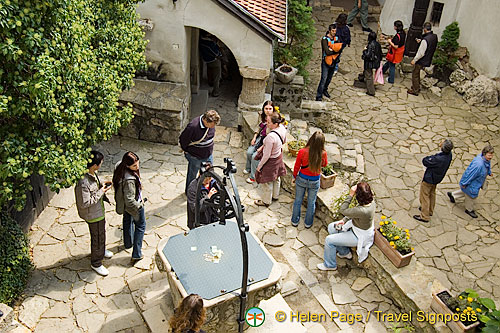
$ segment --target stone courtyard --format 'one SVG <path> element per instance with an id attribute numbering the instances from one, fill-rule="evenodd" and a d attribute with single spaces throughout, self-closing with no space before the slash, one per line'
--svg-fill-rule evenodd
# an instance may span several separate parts
<path id="1" fill-rule="evenodd" d="M 455 190 L 462 173 L 473 158 L 487 142 L 500 148 L 499 108 L 470 107 L 453 88 L 443 88 L 441 98 L 425 90 L 417 97 L 406 94 L 411 79 L 403 75 L 392 85 L 376 86 L 376 97 L 371 97 L 351 85 L 362 65 L 361 54 L 367 38 L 359 24 L 354 24 L 352 45 L 342 53 L 341 70 L 330 85 L 331 102 L 349 119 L 353 137 L 362 143 L 365 173 L 374 191 L 378 209 L 377 219 L 382 214 L 392 217 L 411 232 L 417 260 L 445 286 L 456 293 L 466 288 L 477 289 L 481 295 L 500 300 L 500 225 L 498 221 L 499 208 L 498 154 L 493 158 L 488 190 L 481 192 L 478 201 L 478 219 L 472 219 L 464 213 L 464 203 L 450 204 L 445 191 Z M 101 174 L 103 179 L 111 178 L 112 167 L 128 149 L 140 155 L 144 194 L 149 200 L 146 206 L 147 227 L 143 248 L 145 258 L 133 265 L 121 242 L 121 217 L 114 212 L 114 205 L 107 205 L 107 247 L 116 255 L 104 263 L 111 273 L 106 277 L 101 277 L 89 269 L 89 234 L 87 225 L 77 216 L 73 189 L 66 189 L 56 195 L 32 227 L 30 238 L 36 269 L 25 292 L 25 301 L 15 309 L 17 322 L 7 332 L 165 332 L 174 307 L 170 298 L 167 280 L 154 264 L 154 254 L 159 240 L 186 230 L 186 201 L 183 193 L 187 163 L 177 146 L 160 144 L 117 137 L 96 147 L 106 155 Z M 257 188 L 246 183 L 241 171 L 244 165 L 247 140 L 234 128 L 219 126 L 217 130 L 214 158 L 215 164 L 222 165 L 223 157 L 232 156 L 239 170 L 236 178 L 243 204 L 247 207 L 244 219 L 282 267 L 282 296 L 292 311 L 360 313 L 376 310 L 394 313 L 399 311 L 390 298 L 384 297 L 362 267 L 340 258 L 338 272 L 319 272 L 315 265 L 321 262 L 326 231 L 321 221 L 316 220 L 311 230 L 305 230 L 302 221 L 298 228 L 291 227 L 290 219 L 293 194 L 283 191 L 279 200 L 266 209 L 254 206 L 253 201 L 259 198 Z M 455 145 L 453 162 L 443 182 L 438 187 L 435 213 L 429 224 L 418 223 L 411 216 L 418 213 L 418 192 L 423 173 L 422 158 L 438 151 L 438 144 L 444 138 L 451 138 Z M 384 332 L 399 324 L 371 320 L 351 325 L 341 322 L 306 323 L 286 329 L 291 332 Z M 318 40 L 336 15 L 328 2 L 317 2 L 314 8 Z M 319 76 L 319 43 L 315 43 L 315 55 L 309 65 L 310 83 L 306 86 L 305 95 L 313 100 Z M 234 101 L 210 99 L 208 105 L 231 110 Z M 283 327 L 269 319 L 270 332 L 282 332 Z M 248 331 L 261 332 L 263 328 Z"/>

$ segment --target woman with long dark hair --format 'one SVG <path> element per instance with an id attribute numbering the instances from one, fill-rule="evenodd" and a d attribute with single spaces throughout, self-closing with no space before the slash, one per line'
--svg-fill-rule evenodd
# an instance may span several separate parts
<path id="1" fill-rule="evenodd" d="M 125 249 L 129 249 L 133 247 L 132 260 L 137 261 L 143 259 L 142 250 L 142 245 L 146 224 L 144 206 L 144 200 L 142 196 L 142 187 L 139 166 L 139 158 L 136 153 L 130 152 L 125 153 L 121 161 L 116 165 L 113 177 L 113 184 L 115 191 L 116 210 L 118 214 L 123 214 L 123 237 Z"/>
<path id="2" fill-rule="evenodd" d="M 305 147 L 299 150 L 295 163 L 292 182 L 294 182 L 296 187 L 295 196 L 291 221 L 293 226 L 297 227 L 299 223 L 301 211 L 301 207 L 306 190 L 308 192 L 307 209 L 305 219 L 305 228 L 311 228 L 314 218 L 316 197 L 320 187 L 320 180 L 321 168 L 327 165 L 327 154 L 324 148 L 325 142 L 325 138 L 322 132 L 316 131 L 310 138 Z"/>
<path id="3" fill-rule="evenodd" d="M 344 219 L 328 224 L 328 235 L 325 240 L 324 255 L 324 262 L 317 265 L 319 270 L 336 270 L 337 266 L 336 257 L 348 259 L 352 259 L 350 247 L 357 247 L 358 261 L 360 263 L 366 259 L 370 248 L 373 244 L 374 236 L 374 229 L 373 222 L 375 211 L 375 204 L 370 186 L 365 182 L 361 182 L 356 185 L 352 186 L 348 195 L 340 208 L 340 213 L 344 215 Z M 359 203 L 356 207 L 349 208 L 354 195 Z"/>
<path id="4" fill-rule="evenodd" d="M 388 82 L 392 84 L 394 83 L 395 73 L 395 65 L 401 62 L 403 58 L 405 46 L 406 34 L 404 30 L 403 23 L 399 20 L 394 21 L 394 28 L 397 34 L 391 39 L 390 37 L 386 39 L 390 46 L 390 49 L 386 57 L 387 61 L 383 66 L 383 74 L 389 69 L 389 75 Z"/>
<path id="5" fill-rule="evenodd" d="M 205 320 L 206 312 L 203 306 L 203 300 L 198 294 L 191 294 L 184 298 L 176 309 L 169 323 L 172 333 L 206 333 L 201 328 Z"/>
<path id="6" fill-rule="evenodd" d="M 246 166 L 243 172 L 245 174 L 249 174 L 249 178 L 246 179 L 246 182 L 251 184 L 255 182 L 255 172 L 259 161 L 254 159 L 257 153 L 257 151 L 263 144 L 264 139 L 267 133 L 267 122 L 266 118 L 274 112 L 275 108 L 273 102 L 269 100 L 264 102 L 259 118 L 260 122 L 259 123 L 255 130 L 254 135 L 251 141 L 251 145 L 248 147 L 247 152 Z"/>

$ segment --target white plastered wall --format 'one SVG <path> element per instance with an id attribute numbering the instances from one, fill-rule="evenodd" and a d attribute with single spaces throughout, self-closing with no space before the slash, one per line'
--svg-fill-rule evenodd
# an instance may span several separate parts
<path id="1" fill-rule="evenodd" d="M 212 0 L 179 0 L 174 4 L 172 0 L 148 0 L 138 5 L 138 12 L 143 19 L 152 19 L 155 29 L 146 33 L 146 37 L 149 41 L 146 52 L 146 59 L 156 64 L 163 63 L 162 70 L 166 75 L 168 80 L 174 82 L 189 82 L 189 73 L 191 45 L 190 40 L 191 31 L 185 27 L 191 27 L 203 29 L 213 34 L 229 47 L 236 59 L 240 68 L 246 67 L 267 69 L 271 69 L 272 49 L 271 41 L 263 37 L 238 18 Z"/>

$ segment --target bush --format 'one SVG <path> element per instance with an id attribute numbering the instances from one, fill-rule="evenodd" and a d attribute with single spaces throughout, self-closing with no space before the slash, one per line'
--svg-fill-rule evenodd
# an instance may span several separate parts
<path id="1" fill-rule="evenodd" d="M 43 0 L 2 0 L 0 6 L 0 142 L 0 207 L 5 207 L 11 200 L 20 211 L 25 203 L 26 192 L 32 190 L 29 180 L 30 175 L 36 173 L 44 176 L 47 183 L 56 193 L 60 188 L 72 186 L 86 170 L 86 165 L 91 145 L 109 138 L 132 119 L 133 113 L 131 107 L 119 108 L 118 99 L 121 92 L 132 85 L 134 73 L 145 65 L 144 51 L 146 42 L 143 38 L 144 34 L 138 24 L 135 5 L 139 0 Z"/>
<path id="2" fill-rule="evenodd" d="M 315 35 L 314 21 L 311 14 L 312 9 L 306 5 L 306 0 L 288 0 L 288 23 L 287 27 L 288 35 L 288 43 L 284 46 L 277 45 L 274 50 L 274 59 L 282 64 L 284 63 L 298 68 L 298 73 L 307 79 L 308 74 L 305 69 L 311 58 L 313 51 L 312 46 L 314 41 Z"/>
<path id="3" fill-rule="evenodd" d="M 453 70 L 458 58 L 455 56 L 453 56 L 454 52 L 458 49 L 459 45 L 457 41 L 460 35 L 460 30 L 457 22 L 453 22 L 447 26 L 443 32 L 440 43 L 438 42 L 437 48 L 433 58 L 434 70 L 435 76 L 444 81 L 448 80 L 449 76 Z"/>
<path id="4" fill-rule="evenodd" d="M 0 303 L 11 303 L 20 296 L 24 289 L 33 267 L 30 257 L 29 244 L 29 240 L 16 221 L 9 217 L 3 212 L 0 216 Z"/>

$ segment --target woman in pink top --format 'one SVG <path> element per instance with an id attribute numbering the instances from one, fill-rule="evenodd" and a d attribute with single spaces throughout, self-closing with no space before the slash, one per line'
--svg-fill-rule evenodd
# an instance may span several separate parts
<path id="1" fill-rule="evenodd" d="M 263 155 L 256 170 L 256 180 L 258 184 L 262 184 L 261 189 L 262 200 L 256 200 L 255 204 L 259 206 L 269 206 L 272 202 L 272 200 L 278 200 L 280 185 L 280 177 L 286 175 L 286 169 L 283 162 L 282 147 L 286 140 L 286 128 L 281 124 L 285 121 L 278 112 L 273 112 L 273 115 L 267 117 L 267 126 L 268 132 L 263 143 Z"/>

